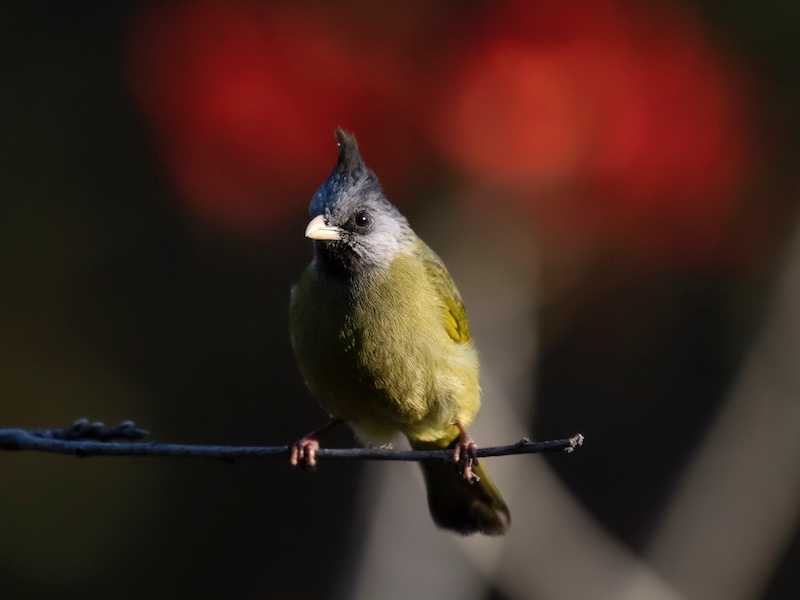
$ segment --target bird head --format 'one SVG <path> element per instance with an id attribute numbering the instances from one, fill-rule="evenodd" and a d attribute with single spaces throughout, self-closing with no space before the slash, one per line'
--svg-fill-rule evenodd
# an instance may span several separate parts
<path id="1" fill-rule="evenodd" d="M 315 241 L 318 259 L 330 266 L 353 272 L 387 267 L 400 252 L 409 251 L 413 245 L 415 236 L 404 217 L 387 199 L 374 172 L 367 167 L 362 159 L 356 139 L 352 134 L 340 128 L 335 131 L 338 147 L 338 161 L 332 173 L 316 192 L 311 202 L 309 211 L 312 218 L 305 231 L 305 236 Z"/>

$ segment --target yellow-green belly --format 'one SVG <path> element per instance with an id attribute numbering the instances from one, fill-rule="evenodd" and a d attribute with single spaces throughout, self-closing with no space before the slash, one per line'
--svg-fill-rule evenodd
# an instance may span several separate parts
<path id="1" fill-rule="evenodd" d="M 413 440 L 447 442 L 456 436 L 455 421 L 467 426 L 475 418 L 480 402 L 477 355 L 472 344 L 455 342 L 447 333 L 442 302 L 423 272 L 418 272 L 411 257 L 401 256 L 394 261 L 387 272 L 373 274 L 362 282 L 361 288 L 354 293 L 345 278 L 321 276 L 313 264 L 305 271 L 293 292 L 290 314 L 293 347 L 306 384 L 321 406 L 330 414 L 347 422 L 363 440 L 375 443 L 387 443 L 400 432 Z"/>

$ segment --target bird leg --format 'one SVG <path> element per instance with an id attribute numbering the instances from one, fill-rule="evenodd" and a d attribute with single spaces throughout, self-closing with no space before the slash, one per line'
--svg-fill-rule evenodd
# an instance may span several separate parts
<path id="1" fill-rule="evenodd" d="M 462 476 L 467 482 L 471 483 L 479 481 L 478 475 L 473 472 L 473 467 L 478 465 L 477 450 L 477 446 L 463 425 L 457 421 L 455 425 L 459 431 L 459 442 L 455 445 L 453 459 Z"/>
<path id="2" fill-rule="evenodd" d="M 323 435 L 343 422 L 341 419 L 335 418 L 326 424 L 305 436 L 293 444 L 289 447 L 290 457 L 290 464 L 293 466 L 299 466 L 304 469 L 313 471 L 316 467 L 316 452 L 319 448 L 319 438 Z"/>

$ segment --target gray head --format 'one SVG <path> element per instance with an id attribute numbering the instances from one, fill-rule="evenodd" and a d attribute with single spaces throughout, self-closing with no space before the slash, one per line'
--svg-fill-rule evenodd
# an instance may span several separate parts
<path id="1" fill-rule="evenodd" d="M 355 273 L 375 268 L 387 267 L 398 253 L 411 251 L 415 237 L 406 220 L 386 198 L 376 176 L 363 162 L 355 137 L 340 128 L 335 131 L 338 144 L 338 161 L 332 173 L 314 195 L 309 208 L 312 219 L 306 230 L 306 236 L 315 240 L 317 258 L 328 266 Z"/>

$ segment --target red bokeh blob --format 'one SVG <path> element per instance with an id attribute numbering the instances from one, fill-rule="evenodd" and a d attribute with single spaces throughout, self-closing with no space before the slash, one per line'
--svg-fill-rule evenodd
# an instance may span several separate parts
<path id="1" fill-rule="evenodd" d="M 607 241 L 679 260 L 706 260 L 713 257 L 730 227 L 751 157 L 743 83 L 733 72 L 725 55 L 711 41 L 692 16 L 665 6 L 657 12 L 622 5 L 612 0 L 579 0 L 567 3 L 533 3 L 514 0 L 495 5 L 479 39 L 453 55 L 459 76 L 442 97 L 433 131 L 443 154 L 467 175 L 493 181 L 516 190 L 503 198 L 537 218 L 582 222 L 573 235 L 604 236 Z M 562 199 L 566 195 L 581 198 L 567 203 L 563 211 L 541 204 Z M 574 213 L 582 207 L 594 222 L 588 231 L 583 216 Z M 565 243 L 581 243 L 577 236 Z"/>
<path id="2" fill-rule="evenodd" d="M 333 130 L 340 125 L 355 132 L 370 163 L 390 183 L 402 174 L 413 179 L 416 168 L 425 162 L 424 152 L 403 152 L 412 144 L 418 149 L 415 112 L 407 109 L 408 77 L 413 71 L 405 58 L 353 33 L 358 23 L 334 18 L 323 10 L 281 9 L 240 1 L 208 1 L 154 4 L 144 11 L 133 28 L 130 72 L 134 92 L 156 132 L 163 157 L 185 201 L 194 212 L 211 221 L 234 228 L 260 228 L 298 208 L 325 178 L 337 160 Z"/>
<path id="3" fill-rule="evenodd" d="M 559 62 L 531 53 L 525 44 L 509 39 L 499 39 L 473 58 L 452 99 L 448 100 L 442 119 L 434 122 L 447 157 L 473 176 L 517 182 L 521 184 L 551 180 L 562 181 L 573 176 L 585 156 L 587 131 L 580 99 L 570 79 L 570 75 Z"/>

